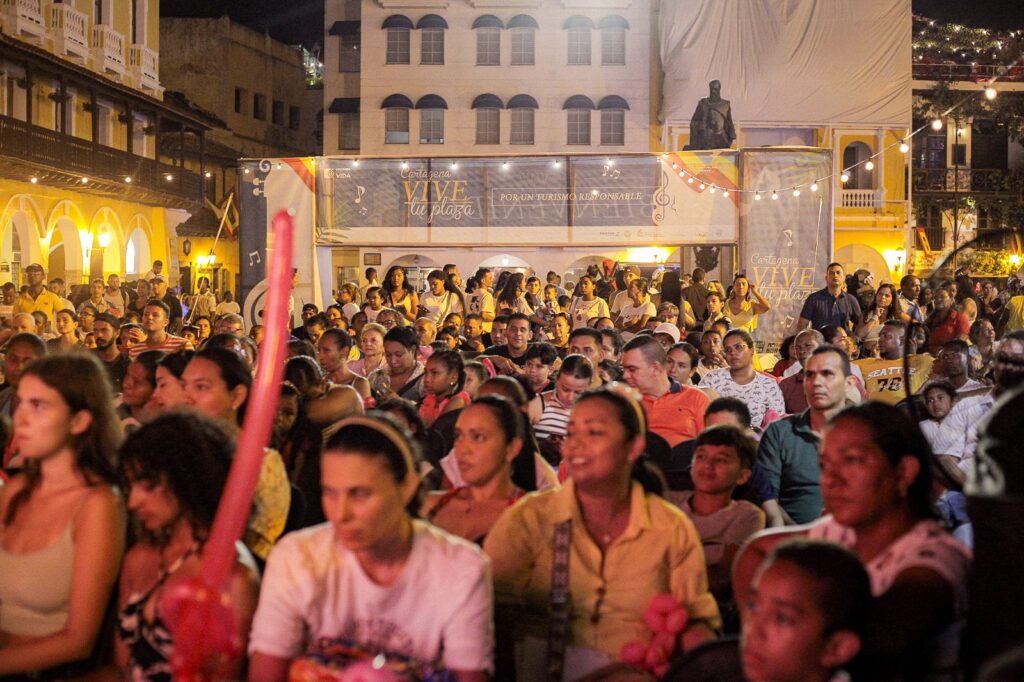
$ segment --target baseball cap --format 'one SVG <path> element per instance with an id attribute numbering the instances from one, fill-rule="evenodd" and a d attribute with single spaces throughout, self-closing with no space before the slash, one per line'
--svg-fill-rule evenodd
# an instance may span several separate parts
<path id="1" fill-rule="evenodd" d="M 653 331 L 653 335 L 663 334 L 667 334 L 673 339 L 673 343 L 678 343 L 680 340 L 680 332 L 679 328 L 672 324 L 667 322 L 661 322 Z"/>

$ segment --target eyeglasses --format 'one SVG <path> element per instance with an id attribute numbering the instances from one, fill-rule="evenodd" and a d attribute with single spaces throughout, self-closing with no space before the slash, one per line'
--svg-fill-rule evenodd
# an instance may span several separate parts
<path id="1" fill-rule="evenodd" d="M 733 353 L 742 353 L 750 348 L 745 344 L 737 344 L 735 345 L 724 346 L 723 350 L 726 354 Z"/>

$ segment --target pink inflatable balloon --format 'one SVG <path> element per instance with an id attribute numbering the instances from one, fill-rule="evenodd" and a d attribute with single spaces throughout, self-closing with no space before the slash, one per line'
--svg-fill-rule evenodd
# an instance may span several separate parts
<path id="1" fill-rule="evenodd" d="M 342 677 L 342 682 L 400 682 L 401 678 L 392 671 L 385 668 L 376 668 L 371 662 L 363 661 L 346 668 Z"/>
<path id="2" fill-rule="evenodd" d="M 665 616 L 652 608 L 648 608 L 643 615 L 644 621 L 652 633 L 658 633 L 663 631 L 665 626 Z"/>
<path id="3" fill-rule="evenodd" d="M 647 650 L 644 644 L 638 641 L 632 641 L 624 645 L 620 653 L 620 659 L 625 663 L 632 665 L 642 665 L 645 659 Z"/>
<path id="4" fill-rule="evenodd" d="M 663 593 L 654 597 L 650 604 L 650 608 L 662 614 L 667 614 L 679 608 L 680 604 L 678 600 L 671 593 Z"/>
<path id="5" fill-rule="evenodd" d="M 283 209 L 274 217 L 268 240 L 267 303 L 264 316 L 265 334 L 260 351 L 260 360 L 248 402 L 248 408 L 229 476 L 208 541 L 205 545 L 200 573 L 193 580 L 172 582 L 161 603 L 161 610 L 174 637 L 173 671 L 175 680 L 216 680 L 218 661 L 241 654 L 236 614 L 226 596 L 236 556 L 235 544 L 245 529 L 264 454 L 275 419 L 287 350 L 288 324 L 288 300 L 291 294 L 293 240 L 294 226 L 292 217 Z"/>
<path id="6" fill-rule="evenodd" d="M 681 632 L 685 629 L 688 622 L 688 615 L 684 608 L 679 607 L 665 616 L 665 620 L 666 630 L 673 634 L 677 634 Z"/>

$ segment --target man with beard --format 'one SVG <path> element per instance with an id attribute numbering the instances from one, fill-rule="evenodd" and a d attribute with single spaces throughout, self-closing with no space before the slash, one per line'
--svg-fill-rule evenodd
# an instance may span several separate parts
<path id="1" fill-rule="evenodd" d="M 100 313 L 93 322 L 93 334 L 96 345 L 94 351 L 103 364 L 111 381 L 115 393 L 121 392 L 121 384 L 130 363 L 126 355 L 121 353 L 117 343 L 119 331 L 119 325 L 117 319 L 109 313 Z"/>
<path id="2" fill-rule="evenodd" d="M 996 383 L 989 392 L 964 398 L 959 400 L 942 423 L 943 443 L 950 443 L 945 452 L 935 452 L 944 469 L 958 480 L 963 481 L 970 463 L 974 458 L 978 437 L 978 425 L 1001 396 L 1024 383 L 1024 331 L 1015 331 L 1004 336 L 996 355 L 993 374 Z"/>

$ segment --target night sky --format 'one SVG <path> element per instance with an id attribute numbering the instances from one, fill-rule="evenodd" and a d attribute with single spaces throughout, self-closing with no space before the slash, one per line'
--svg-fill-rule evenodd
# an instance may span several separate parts
<path id="1" fill-rule="evenodd" d="M 323 0 L 292 0 L 285 4 L 277 0 L 161 0 L 161 15 L 168 16 L 218 17 L 226 13 L 235 20 L 259 30 L 268 30 L 273 37 L 289 44 L 302 44 L 309 47 L 323 39 Z M 914 11 L 932 18 L 986 28 L 1011 30 L 1024 29 L 1024 0 L 913 0 Z"/>

